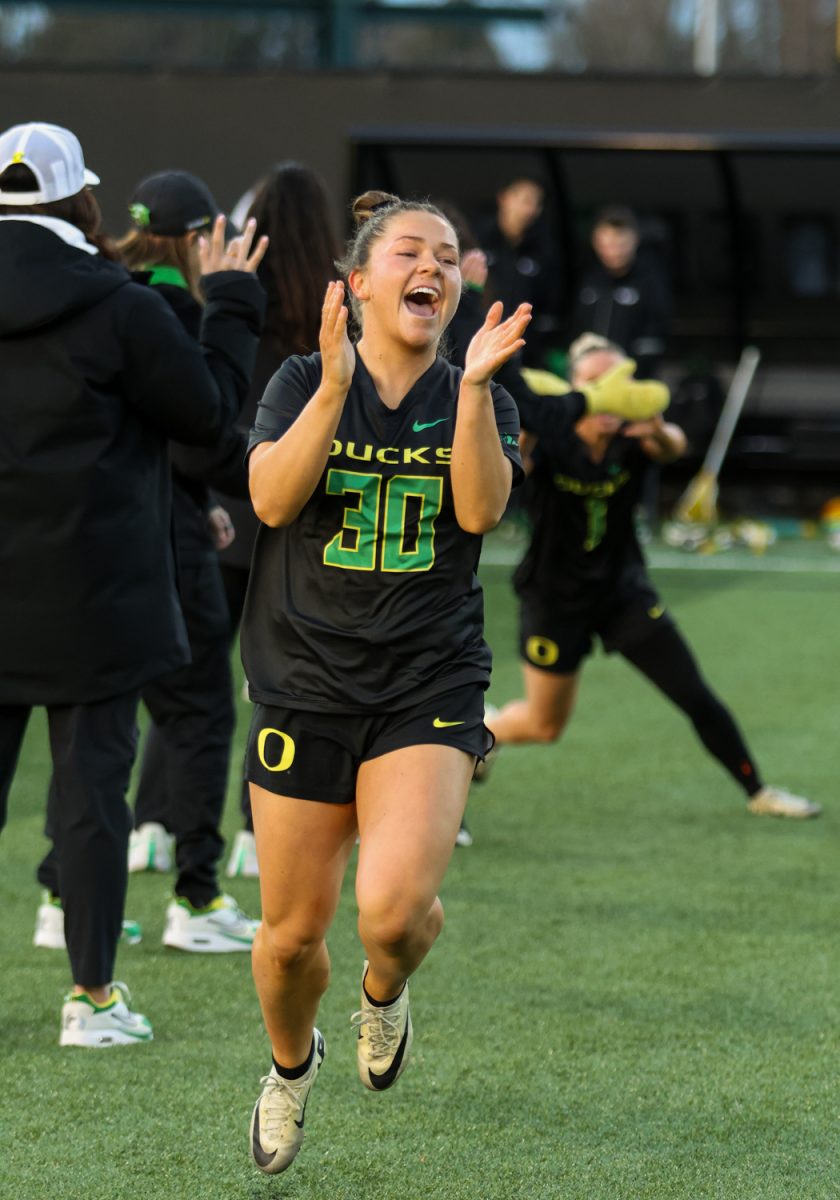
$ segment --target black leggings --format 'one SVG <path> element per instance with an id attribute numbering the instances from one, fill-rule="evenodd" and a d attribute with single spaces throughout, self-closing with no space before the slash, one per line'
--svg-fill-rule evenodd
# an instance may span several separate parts
<path id="1" fill-rule="evenodd" d="M 702 743 L 747 794 L 752 797 L 763 786 L 756 766 L 732 715 L 707 684 L 688 645 L 677 628 L 672 625 L 663 625 L 640 643 L 620 653 L 686 714 Z"/>

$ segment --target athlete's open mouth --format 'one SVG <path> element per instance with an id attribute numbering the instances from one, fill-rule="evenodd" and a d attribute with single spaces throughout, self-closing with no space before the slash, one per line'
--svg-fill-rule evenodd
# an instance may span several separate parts
<path id="1" fill-rule="evenodd" d="M 412 314 L 428 318 L 434 317 L 440 308 L 441 300 L 440 294 L 435 288 L 424 286 L 414 288 L 403 298 L 407 308 Z"/>

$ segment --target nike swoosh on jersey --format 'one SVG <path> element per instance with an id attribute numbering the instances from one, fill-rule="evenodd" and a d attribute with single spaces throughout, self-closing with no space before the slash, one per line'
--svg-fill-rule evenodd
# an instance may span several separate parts
<path id="1" fill-rule="evenodd" d="M 436 717 L 433 721 L 434 728 L 440 729 L 453 726 L 461 725 L 466 722 L 462 720 L 454 721 L 445 721 Z"/>
<path id="2" fill-rule="evenodd" d="M 449 420 L 451 418 L 445 417 L 426 423 L 422 423 L 415 420 L 412 427 L 413 432 L 418 433 Z"/>

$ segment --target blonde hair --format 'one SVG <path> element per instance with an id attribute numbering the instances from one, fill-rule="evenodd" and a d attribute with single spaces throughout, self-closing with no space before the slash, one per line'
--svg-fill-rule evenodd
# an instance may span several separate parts
<path id="1" fill-rule="evenodd" d="M 136 271 L 158 266 L 167 266 L 177 269 L 183 276 L 189 292 L 199 304 L 203 306 L 205 302 L 200 289 L 200 270 L 196 255 L 190 251 L 194 241 L 194 234 L 167 237 L 153 234 L 143 229 L 132 228 L 116 244 L 126 268 Z"/>
<path id="2" fill-rule="evenodd" d="M 608 352 L 617 354 L 624 357 L 624 352 L 621 347 L 603 336 L 590 332 L 585 332 L 576 339 L 570 346 L 568 352 L 568 363 L 570 375 L 573 375 L 577 368 L 584 359 L 593 353 Z"/>

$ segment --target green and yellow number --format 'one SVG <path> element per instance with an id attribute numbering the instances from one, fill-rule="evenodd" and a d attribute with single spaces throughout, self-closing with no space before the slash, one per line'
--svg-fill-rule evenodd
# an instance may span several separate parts
<path id="1" fill-rule="evenodd" d="M 330 495 L 356 495 L 356 503 L 347 505 L 344 510 L 342 528 L 324 548 L 324 565 L 354 570 L 371 571 L 375 569 L 376 549 L 376 532 L 382 476 L 333 469 L 328 472 L 325 491 Z"/>
<path id="2" fill-rule="evenodd" d="M 588 552 L 596 549 L 603 539 L 606 532 L 607 522 L 607 503 L 605 499 L 589 497 L 585 501 L 588 521 L 586 538 L 584 544 L 584 549 Z"/>
<path id="3" fill-rule="evenodd" d="M 387 486 L 384 513 L 384 533 L 382 549 L 382 570 L 386 572 L 428 571 L 434 563 L 434 523 L 441 510 L 443 481 L 439 476 L 421 477 L 395 476 L 390 479 Z M 413 512 L 409 515 L 411 501 Z"/>
<path id="4" fill-rule="evenodd" d="M 327 472 L 326 494 L 357 497 L 344 508 L 342 528 L 324 548 L 324 565 L 345 569 L 371 571 L 376 569 L 379 545 L 381 541 L 381 569 L 386 572 L 421 572 L 430 570 L 435 560 L 435 522 L 442 508 L 443 480 L 438 476 L 394 476 L 388 482 L 385 493 L 384 509 L 380 523 L 381 476 L 336 469 Z"/>

